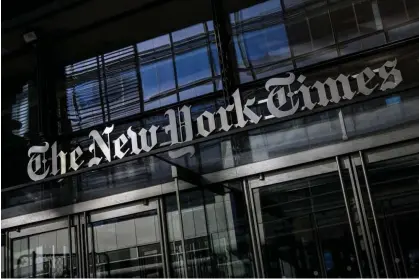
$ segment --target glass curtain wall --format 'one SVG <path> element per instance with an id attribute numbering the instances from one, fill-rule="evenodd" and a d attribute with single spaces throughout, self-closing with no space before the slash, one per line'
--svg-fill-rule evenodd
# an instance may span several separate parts
<path id="1" fill-rule="evenodd" d="M 89 250 L 90 254 L 89 263 L 92 272 L 91 277 L 108 278 L 134 277 L 159 278 L 164 277 L 163 273 L 162 252 L 160 243 L 161 239 L 160 226 L 156 210 L 94 222 L 89 225 Z"/>
<path id="2" fill-rule="evenodd" d="M 14 239 L 11 240 L 12 256 L 12 276 L 15 278 L 41 277 L 52 278 L 61 278 L 70 277 L 71 262 L 73 264 L 72 271 L 73 276 L 77 276 L 76 252 L 74 229 L 72 229 L 72 247 L 73 259 L 70 260 L 69 236 L 68 229 L 61 229 L 54 231 L 46 232 Z"/>
<path id="3" fill-rule="evenodd" d="M 266 277 L 336 277 L 353 277 L 368 276 L 368 264 L 363 256 L 357 261 L 357 253 L 363 240 L 361 236 L 357 236 L 359 242 L 355 244 L 352 237 L 351 227 L 346 208 L 339 175 L 338 173 L 332 173 L 307 178 L 295 181 L 282 183 L 254 190 L 258 226 L 261 242 L 262 254 Z M 354 196 L 350 189 L 345 189 L 347 196 Z M 359 246 L 356 252 L 355 245 Z"/>
<path id="4" fill-rule="evenodd" d="M 419 154 L 409 156 L 393 159 L 366 165 L 367 180 L 364 179 L 362 167 L 357 167 L 357 174 L 359 178 L 360 188 L 365 206 L 367 222 L 371 232 L 374 243 L 374 250 L 383 252 L 385 261 L 378 265 L 378 268 L 381 276 L 398 277 L 419 277 L 419 242 L 417 237 L 419 230 Z M 368 188 L 371 196 L 371 201 L 368 195 Z"/>
<path id="5" fill-rule="evenodd" d="M 241 83 L 245 83 L 297 68 L 356 52 L 373 48 L 394 41 L 414 36 L 419 34 L 419 2 L 414 0 L 399 0 L 395 1 L 387 0 L 341 1 L 325 0 L 321 1 L 307 0 L 270 0 L 246 8 L 233 11 L 230 15 L 235 52 Z"/>
<path id="6" fill-rule="evenodd" d="M 192 277 L 216 278 L 249 277 L 254 276 L 253 269 L 253 261 L 250 248 L 251 244 L 242 193 L 233 191 L 222 195 L 215 194 L 206 190 L 197 190 L 188 192 L 181 192 L 180 197 L 187 267 L 187 276 Z M 173 277 L 184 277 L 185 273 L 181 240 L 181 233 L 176 197 L 172 195 L 165 198 L 169 243 L 170 263 Z"/>
<path id="7" fill-rule="evenodd" d="M 114 51 L 66 66 L 66 92 L 58 97 L 61 133 L 70 132 L 80 130 L 107 122 L 135 115 L 181 101 L 217 91 L 222 88 L 217 49 L 215 45 L 213 21 L 207 21 Z"/>

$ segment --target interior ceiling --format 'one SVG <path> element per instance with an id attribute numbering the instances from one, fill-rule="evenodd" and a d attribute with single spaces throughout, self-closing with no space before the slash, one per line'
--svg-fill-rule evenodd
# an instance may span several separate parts
<path id="1" fill-rule="evenodd" d="M 98 53 L 114 50 L 119 48 L 208 20 L 212 18 L 211 5 L 210 0 L 73 0 L 38 0 L 38 8 L 27 12 L 28 9 L 22 10 L 21 14 L 12 18 L 8 16 L 4 17 L 2 23 L 2 79 L 33 72 L 36 61 L 34 46 L 24 42 L 23 34 L 31 31 L 35 31 L 40 41 L 51 42 L 52 47 L 51 52 L 55 53 L 54 61 L 59 65 L 64 65 L 94 56 Z M 245 1 L 231 0 L 227 2 L 229 10 L 236 10 L 255 3 L 256 1 L 249 0 Z M 3 14 L 9 14 L 7 5 L 3 10 Z M 16 10 L 11 9 L 11 14 L 17 14 Z"/>

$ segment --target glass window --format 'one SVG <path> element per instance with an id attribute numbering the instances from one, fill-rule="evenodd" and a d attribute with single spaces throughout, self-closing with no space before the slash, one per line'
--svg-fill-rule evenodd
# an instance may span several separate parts
<path id="1" fill-rule="evenodd" d="M 405 5 L 404 0 L 380 0 L 378 2 L 380 14 L 385 28 L 390 28 L 406 21 L 407 21 L 407 12 L 405 8 Z"/>
<path id="2" fill-rule="evenodd" d="M 136 74 L 134 52 L 134 48 L 132 46 L 112 52 L 103 55 L 103 74 L 105 78 L 105 94 L 104 98 L 107 104 L 105 108 L 107 112 L 109 120 L 113 120 L 136 114 L 141 112 L 141 107 L 138 89 L 138 82 Z"/>
<path id="3" fill-rule="evenodd" d="M 261 78 L 261 75 L 268 73 L 271 75 L 279 72 L 277 67 L 269 67 L 275 62 L 290 58 L 290 52 L 287 34 L 285 27 L 280 21 L 280 16 L 282 9 L 279 0 L 271 0 L 230 14 L 230 19 L 233 31 L 233 37 L 238 65 L 240 72 L 250 72 L 250 80 Z M 240 77 L 241 82 L 246 81 L 246 78 Z"/>
<path id="4" fill-rule="evenodd" d="M 69 236 L 68 229 L 63 229 L 61 230 L 53 231 L 16 239 L 12 241 L 13 251 L 13 268 L 12 272 L 14 278 L 42 277 L 55 278 L 59 278 L 70 277 L 70 257 Z M 72 229 L 72 250 L 73 276 L 77 276 L 77 261 L 75 257 L 76 250 L 74 234 L 74 229 Z"/>
<path id="5" fill-rule="evenodd" d="M 182 100 L 195 97 L 216 91 L 221 89 L 221 82 L 217 50 L 215 46 L 215 41 L 212 21 L 199 24 L 150 40 L 146 42 L 137 44 L 140 60 L 140 70 L 144 94 L 145 110 L 155 109 Z"/>
<path id="6" fill-rule="evenodd" d="M 174 90 L 176 88 L 173 64 L 170 47 L 170 40 L 169 35 L 166 35 L 137 44 L 137 49 L 139 54 L 140 68 L 140 72 L 144 99 L 145 104 L 152 98 L 160 94 L 164 94 Z"/>
<path id="7" fill-rule="evenodd" d="M 269 277 L 359 277 L 359 267 L 355 260 L 354 242 L 351 235 L 348 217 L 346 210 L 338 173 L 333 173 L 265 187 L 254 190 L 257 210 L 257 220 L 259 227 L 265 271 Z"/>
<path id="8" fill-rule="evenodd" d="M 180 196 L 186 257 L 188 262 L 187 269 L 188 276 L 195 278 L 241 278 L 253 276 L 252 259 L 250 255 L 249 234 L 247 220 L 245 215 L 243 197 L 241 192 L 229 192 L 223 195 L 218 195 L 206 190 L 194 190 L 196 191 L 181 192 Z M 171 264 L 175 277 L 184 277 L 182 246 L 180 240 L 179 217 L 176 200 L 176 196 L 172 195 L 165 198 L 171 258 Z"/>
<path id="9" fill-rule="evenodd" d="M 120 217 L 113 219 L 92 223 L 89 227 L 89 239 L 94 245 L 89 247 L 90 253 L 95 253 L 94 262 L 90 261 L 90 265 L 95 264 L 96 274 L 92 277 L 104 277 L 108 278 L 127 277 L 144 277 L 163 278 L 163 273 L 162 254 L 160 242 L 160 232 L 157 211 L 153 210 L 133 215 Z"/>
<path id="10" fill-rule="evenodd" d="M 359 32 L 356 19 L 354 12 L 355 12 L 354 7 L 352 5 L 338 9 L 335 11 L 331 12 L 332 21 L 334 26 L 338 41 L 344 41 L 350 39 L 359 35 Z"/>
<path id="11" fill-rule="evenodd" d="M 87 128 L 117 119 L 141 113 L 142 103 L 145 110 L 151 110 L 175 103 L 180 100 L 196 97 L 222 89 L 217 49 L 215 45 L 215 35 L 212 21 L 208 21 L 142 42 L 66 66 L 66 93 L 58 98 L 60 103 L 58 112 L 60 120 L 61 132 L 69 132 Z M 143 100 L 139 100 L 142 93 Z"/>
<path id="12" fill-rule="evenodd" d="M 419 35 L 419 21 L 417 21 L 402 26 L 397 28 L 393 28 L 393 29 L 388 31 L 389 40 L 392 41 L 402 40 L 403 39 Z"/>
<path id="13" fill-rule="evenodd" d="M 411 278 L 419 276 L 419 242 L 417 236 L 419 233 L 419 174 L 419 154 L 415 154 L 410 156 L 387 160 L 367 165 L 369 185 L 370 190 L 377 220 L 377 225 L 380 232 L 382 244 L 386 257 L 386 263 L 389 277 L 400 278 L 408 277 Z M 371 205 L 366 202 L 366 210 L 371 227 L 374 227 L 371 211 Z M 360 169 L 358 173 L 363 173 Z"/>
<path id="14" fill-rule="evenodd" d="M 406 6 L 410 20 L 411 19 L 419 18 L 419 2 L 415 0 L 405 0 Z"/>
<path id="15" fill-rule="evenodd" d="M 382 29 L 382 26 L 380 18 L 375 18 L 374 13 L 374 9 L 377 9 L 376 5 L 368 1 L 364 1 L 355 4 L 347 3 L 346 6 L 338 7 L 331 12 L 331 16 L 336 35 L 337 35 L 337 40 L 341 42 L 360 36 L 368 34 L 376 31 Z"/>

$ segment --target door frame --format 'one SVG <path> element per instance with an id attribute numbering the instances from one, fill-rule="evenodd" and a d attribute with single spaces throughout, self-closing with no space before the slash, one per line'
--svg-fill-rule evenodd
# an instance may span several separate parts
<path id="1" fill-rule="evenodd" d="M 373 277 L 379 277 L 378 265 L 383 265 L 386 276 L 388 277 L 388 272 L 386 264 L 386 256 L 384 252 L 381 233 L 377 225 L 377 220 L 370 190 L 367 166 L 372 163 L 413 155 L 419 153 L 419 139 L 415 139 L 404 142 L 392 144 L 370 149 L 356 151 L 322 160 L 315 161 L 310 163 L 305 163 L 288 168 L 262 173 L 244 178 L 243 182 L 246 188 L 249 196 L 246 202 L 252 221 L 253 230 L 252 239 L 256 246 L 254 250 L 257 258 L 256 264 L 258 269 L 260 269 L 264 277 L 266 276 L 263 263 L 262 246 L 264 240 L 258 228 L 257 220 L 261 217 L 261 213 L 259 201 L 255 196 L 254 189 L 269 186 L 276 184 L 328 173 L 337 172 L 339 175 L 351 233 L 355 248 L 358 265 L 360 266 L 359 253 L 355 240 L 354 226 L 350 215 L 348 199 L 345 192 L 345 186 L 350 186 L 355 194 L 356 209 L 361 219 L 361 223 L 362 234 L 368 243 L 366 248 L 370 271 Z M 371 229 L 368 223 L 365 206 L 366 201 L 371 206 L 374 228 L 376 234 L 381 257 L 378 257 L 374 252 L 372 241 Z M 348 170 L 350 177 L 351 185 L 345 185 L 342 173 L 343 169 Z M 360 179 L 362 179 L 367 190 L 367 201 L 362 197 Z M 357 166 L 362 169 L 362 173 L 358 174 L 356 170 Z"/>
<path id="2" fill-rule="evenodd" d="M 71 255 L 69 259 L 71 267 L 73 267 L 73 255 L 77 256 L 78 252 L 77 246 L 75 245 L 77 251 L 73 251 L 72 224 L 70 216 L 66 218 L 65 217 L 55 220 L 50 220 L 45 222 L 32 224 L 25 226 L 15 228 L 12 230 L 5 231 L 5 265 L 5 273 L 6 277 L 11 278 L 14 276 L 14 270 L 13 241 L 23 238 L 41 234 L 60 230 L 67 229 L 68 242 L 69 246 L 69 255 Z M 73 276 L 73 269 L 74 268 L 70 268 L 70 276 Z M 31 271 L 36 273 L 36 269 Z M 28 244 L 28 253 L 30 248 Z M 33 268 L 37 267 L 33 264 Z"/>
<path id="3" fill-rule="evenodd" d="M 169 260 L 168 255 L 167 229 L 166 219 L 164 215 L 164 204 L 162 200 L 162 196 L 154 198 L 141 200 L 131 203 L 118 205 L 96 210 L 89 212 L 85 212 L 84 216 L 86 232 L 86 236 L 89 232 L 88 227 L 90 228 L 90 237 L 86 237 L 86 241 L 88 249 L 86 249 L 87 255 L 85 262 L 85 264 L 88 268 L 88 277 L 93 274 L 93 279 L 96 275 L 96 257 L 92 257 L 93 261 L 91 265 L 92 270 L 90 270 L 89 254 L 91 253 L 95 254 L 94 236 L 92 226 L 92 224 L 100 221 L 111 220 L 118 217 L 128 216 L 145 212 L 156 211 L 155 215 L 157 216 L 158 224 L 159 242 L 161 250 L 161 261 L 163 268 L 163 274 L 165 277 L 169 277 L 170 271 L 168 260 Z"/>

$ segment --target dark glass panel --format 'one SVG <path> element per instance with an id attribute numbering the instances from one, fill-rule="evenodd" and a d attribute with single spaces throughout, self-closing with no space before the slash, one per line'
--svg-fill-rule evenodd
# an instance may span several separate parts
<path id="1" fill-rule="evenodd" d="M 12 254 L 13 264 L 12 273 L 14 278 L 26 278 L 30 277 L 51 278 L 66 278 L 70 277 L 70 256 L 69 237 L 68 228 L 59 230 L 33 235 L 15 239 L 12 240 Z M 72 227 L 72 238 L 73 268 L 73 276 L 77 276 L 77 263 L 75 255 L 76 251 L 74 232 L 76 231 Z"/>
<path id="2" fill-rule="evenodd" d="M 190 277 L 199 278 L 224 278 L 249 277 L 253 276 L 252 260 L 250 252 L 248 224 L 246 220 L 242 194 L 238 192 L 229 192 L 224 195 L 218 195 L 208 191 L 197 190 L 180 193 L 186 256 L 188 262 L 187 267 L 187 272 Z M 170 262 L 174 277 L 184 277 L 184 270 L 182 248 L 180 239 L 179 218 L 176 201 L 176 197 L 172 195 L 165 198 L 170 246 Z"/>
<path id="3" fill-rule="evenodd" d="M 138 277 L 157 278 L 163 277 L 162 251 L 161 250 L 159 221 L 156 211 L 155 210 L 128 216 L 120 217 L 113 219 L 92 223 L 89 227 L 89 253 L 94 252 L 94 261 L 90 258 L 91 271 L 94 263 L 97 274 L 92 277 L 119 278 L 134 278 Z"/>
<path id="4" fill-rule="evenodd" d="M 386 265 L 389 277 L 405 278 L 415 277 L 419 276 L 419 242 L 417 238 L 419 231 L 419 179 L 419 156 L 416 154 L 411 156 L 388 160 L 371 164 L 366 166 L 369 185 L 381 240 L 384 254 L 385 262 L 382 262 L 382 258 L 378 254 L 380 275 L 385 276 L 383 265 Z M 371 205 L 368 200 L 365 181 L 361 179 L 361 187 L 364 198 L 369 226 L 375 228 Z M 379 254 L 380 248 L 376 235 L 375 229 L 370 229 L 374 235 L 374 248 Z M 362 169 L 358 168 L 359 177 L 363 177 Z"/>
<path id="5" fill-rule="evenodd" d="M 407 16 L 405 7 L 404 2 L 404 0 L 379 0 L 378 3 L 380 14 L 385 28 L 390 28 L 394 26 L 404 22 L 407 21 Z"/>
<path id="6" fill-rule="evenodd" d="M 337 172 L 261 188 L 254 191 L 259 213 L 258 217 L 259 229 L 261 237 L 263 257 L 267 277 L 359 277 L 359 268 L 355 258 L 355 252 L 339 178 Z"/>

